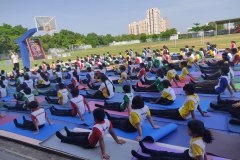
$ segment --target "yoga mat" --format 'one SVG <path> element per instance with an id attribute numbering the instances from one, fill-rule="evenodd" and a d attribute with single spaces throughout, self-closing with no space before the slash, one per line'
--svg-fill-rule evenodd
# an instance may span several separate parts
<path id="1" fill-rule="evenodd" d="M 229 123 L 229 120 L 232 118 L 229 118 L 228 121 L 228 127 L 229 131 L 237 133 L 240 133 L 240 126 L 238 125 L 234 125 Z"/>
<path id="2" fill-rule="evenodd" d="M 128 116 L 128 111 L 127 110 L 123 112 L 114 111 L 108 110 L 104 110 L 110 114 L 112 114 L 122 116 Z M 92 101 L 87 102 L 89 103 L 90 108 L 92 111 L 97 108 L 99 107 L 95 107 L 95 104 L 98 104 L 103 105 L 104 103 L 105 102 Z"/>
<path id="3" fill-rule="evenodd" d="M 59 139 L 54 135 L 45 141 L 39 144 L 41 145 L 41 146 L 55 150 L 56 150 L 63 153 L 67 153 L 73 155 L 82 159 L 95 160 L 102 160 L 102 156 L 100 147 L 98 147 L 91 149 L 85 149 L 79 146 L 67 144 L 65 143 L 61 143 Z M 112 158 L 109 159 L 116 160 L 131 160 L 132 158 L 131 152 L 130 152 L 132 149 L 137 150 L 139 147 L 138 143 L 134 142 L 135 141 L 126 140 L 126 144 L 122 145 L 116 144 L 116 143 L 108 134 L 104 139 L 107 154 Z M 90 130 L 87 130 L 78 128 L 78 131 L 86 132 L 90 132 Z M 63 131 L 60 132 L 65 135 L 67 134 Z"/>
<path id="4" fill-rule="evenodd" d="M 238 76 L 236 76 L 235 78 L 234 76 L 233 83 L 240 83 L 240 77 Z M 235 84 L 235 85 L 236 85 L 237 84 Z"/>
<path id="5" fill-rule="evenodd" d="M 15 119 L 17 118 L 17 116 L 9 115 L 4 115 L 4 117 L 2 118 L 0 118 L 0 126 L 1 126 L 5 124 L 11 122 Z"/>
<path id="6" fill-rule="evenodd" d="M 50 109 L 46 110 L 48 117 L 51 119 L 62 121 L 74 124 L 78 124 L 83 125 L 90 126 L 94 124 L 94 119 L 92 113 L 89 113 L 87 110 L 85 113 L 83 116 L 84 116 L 84 121 L 81 120 L 80 117 L 76 116 L 77 117 L 60 116 L 56 116 L 51 114 L 50 110 L 48 110 Z"/>
<path id="7" fill-rule="evenodd" d="M 177 129 L 177 125 L 173 123 L 167 124 L 169 125 L 162 126 L 161 125 L 159 129 L 153 129 L 151 125 L 147 123 L 144 122 L 142 125 L 142 140 L 145 141 L 154 142 L 159 140 L 165 137 L 169 134 L 171 133 Z M 121 130 L 114 128 L 114 130 L 117 135 L 118 136 L 126 138 L 133 140 L 136 140 L 137 135 L 138 137 L 138 132 L 130 133 L 125 132 Z"/>
<path id="8" fill-rule="evenodd" d="M 229 117 L 229 115 L 221 113 L 209 113 L 207 114 L 211 117 L 202 117 L 200 113 L 195 111 L 196 119 L 203 121 L 201 122 L 204 122 L 206 128 L 215 129 L 217 130 L 228 131 L 227 123 L 228 123 L 227 121 Z M 184 125 L 187 125 L 188 121 L 192 119 L 186 120 L 176 120 L 165 118 L 161 118 L 153 116 L 152 115 L 153 120 L 162 122 L 173 123 Z"/>
<path id="9" fill-rule="evenodd" d="M 177 97 L 172 105 L 164 105 L 156 104 L 152 104 L 149 102 L 145 102 L 146 105 L 149 106 L 150 109 L 157 109 L 161 110 L 168 109 L 174 109 L 179 108 L 183 105 L 186 98 L 185 96 L 177 96 Z M 208 111 L 209 106 L 210 102 L 209 100 L 200 100 L 200 105 L 202 110 L 204 111 Z"/>
<path id="10" fill-rule="evenodd" d="M 152 143 L 144 143 L 144 147 L 145 146 L 150 149 L 160 151 L 172 152 L 177 153 L 183 153 L 184 151 L 184 149 L 183 148 L 179 149 L 175 149 L 176 147 L 175 145 L 174 148 L 170 148 L 170 145 L 167 149 L 167 147 L 160 146 L 160 144 Z M 208 159 L 209 158 L 212 160 L 227 160 L 227 159 L 214 156 L 212 156 L 208 155 Z M 149 156 L 151 155 L 146 154 L 141 151 L 141 150 L 140 148 L 137 152 L 142 155 L 150 157 Z M 138 160 L 135 158 L 131 159 L 134 160 Z"/>
<path id="11" fill-rule="evenodd" d="M 8 95 L 8 96 L 1 98 L 0 99 L 2 101 L 8 102 L 9 101 L 17 101 L 15 100 L 13 95 Z"/>
<path id="12" fill-rule="evenodd" d="M 214 140 L 212 144 L 210 144 L 206 145 L 206 150 L 207 152 L 215 155 L 218 156 L 230 159 L 237 160 L 239 159 L 239 151 L 240 141 L 239 136 L 238 134 L 228 133 L 216 131 L 211 130 L 212 134 L 213 134 Z"/>
<path id="13" fill-rule="evenodd" d="M 240 83 L 235 83 L 235 88 L 238 90 L 240 90 Z M 235 79 L 234 78 L 234 80 L 235 80 Z"/>
<path id="14" fill-rule="evenodd" d="M 240 71 L 235 71 L 234 74 L 236 76 L 240 76 Z"/>
<path id="15" fill-rule="evenodd" d="M 46 139 L 52 135 L 57 131 L 63 128 L 65 126 L 61 124 L 52 124 L 50 127 L 49 124 L 45 124 L 45 126 L 44 127 L 40 129 L 40 133 L 35 135 L 34 132 L 34 131 L 23 130 L 19 128 L 16 128 L 13 122 L 11 122 L 4 125 L 0 126 L 0 130 L 2 130 L 10 132 L 24 136 L 35 139 L 42 141 L 46 140 Z M 18 120 L 18 122 L 22 123 L 22 119 Z"/>
<path id="16" fill-rule="evenodd" d="M 232 98 L 228 90 L 226 88 L 225 92 L 221 93 L 221 97 L 224 98 Z M 207 97 L 217 97 L 217 94 L 210 94 L 196 93 L 197 94 L 200 96 Z M 240 96 L 240 92 L 238 91 L 239 92 L 234 92 L 233 90 L 234 97 L 239 97 Z M 179 92 L 179 95 L 185 95 L 184 91 L 183 90 L 180 94 Z"/>

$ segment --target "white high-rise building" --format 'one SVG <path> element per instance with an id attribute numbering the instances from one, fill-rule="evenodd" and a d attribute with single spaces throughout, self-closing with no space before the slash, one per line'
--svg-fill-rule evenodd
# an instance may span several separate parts
<path id="1" fill-rule="evenodd" d="M 133 34 L 138 35 L 142 33 L 145 33 L 149 35 L 154 34 L 159 34 L 164 31 L 165 31 L 169 28 L 168 19 L 166 18 L 162 18 L 160 15 L 160 9 L 156 8 L 151 8 L 146 11 L 147 15 L 148 16 L 144 19 L 137 22 L 130 23 L 128 26 L 128 28 L 129 34 Z"/>

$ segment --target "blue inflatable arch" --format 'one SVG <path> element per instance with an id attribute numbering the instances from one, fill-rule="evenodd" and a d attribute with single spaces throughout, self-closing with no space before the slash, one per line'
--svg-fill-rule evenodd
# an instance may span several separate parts
<path id="1" fill-rule="evenodd" d="M 33 29 L 30 29 L 26 32 L 23 34 L 23 36 L 18 39 L 17 38 L 14 42 L 18 44 L 20 47 L 20 51 L 22 59 L 23 67 L 25 67 L 30 68 L 31 64 L 30 61 L 30 57 L 28 47 L 26 41 L 26 39 L 31 37 L 31 36 L 37 32 L 37 29 L 35 28 L 31 28 Z"/>

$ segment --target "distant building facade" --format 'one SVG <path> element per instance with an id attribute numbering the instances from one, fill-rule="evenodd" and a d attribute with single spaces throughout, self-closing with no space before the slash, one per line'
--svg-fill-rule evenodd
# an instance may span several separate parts
<path id="1" fill-rule="evenodd" d="M 148 35 L 156 34 L 160 34 L 161 32 L 166 31 L 169 27 L 168 19 L 160 16 L 160 9 L 156 8 L 151 8 L 146 11 L 147 15 L 148 16 L 144 19 L 137 22 L 133 22 L 128 25 L 128 30 L 129 34 L 140 35 L 138 34 L 144 33 Z"/>

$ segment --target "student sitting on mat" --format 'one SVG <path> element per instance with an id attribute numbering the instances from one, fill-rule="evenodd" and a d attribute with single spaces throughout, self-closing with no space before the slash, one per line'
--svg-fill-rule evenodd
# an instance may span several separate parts
<path id="1" fill-rule="evenodd" d="M 121 145 L 126 143 L 126 141 L 117 137 L 113 129 L 112 123 L 107 119 L 103 119 L 105 118 L 105 113 L 103 109 L 98 108 L 93 111 L 93 114 L 95 123 L 91 132 L 72 132 L 66 127 L 64 128 L 66 132 L 67 136 L 62 135 L 59 131 L 56 132 L 56 136 L 60 139 L 62 143 L 72 144 L 78 146 L 88 149 L 92 149 L 100 145 L 101 150 L 102 154 L 102 159 L 107 160 L 111 159 L 109 158 L 111 157 L 107 154 L 105 145 L 104 140 L 107 134 L 110 133 L 110 134 L 115 141 L 116 143 Z"/>
<path id="2" fill-rule="evenodd" d="M 54 89 L 46 90 L 48 91 L 43 91 L 37 90 L 39 94 L 47 96 L 57 96 L 57 93 L 59 89 L 59 84 L 62 83 L 62 80 L 59 76 L 57 79 L 56 77 L 56 81 L 55 88 Z M 65 83 L 64 84 L 66 87 Z"/>
<path id="3" fill-rule="evenodd" d="M 139 160 L 189 160 L 206 160 L 208 159 L 205 147 L 207 143 L 208 144 L 212 143 L 213 139 L 212 133 L 208 130 L 205 128 L 204 123 L 198 120 L 193 120 L 189 122 L 188 123 L 188 135 L 191 137 L 190 142 L 190 147 L 182 153 L 176 153 L 158 150 L 150 149 L 145 146 L 144 146 L 143 142 L 139 142 L 139 144 L 141 148 L 142 153 L 150 155 L 150 156 L 141 155 L 134 150 L 131 152 L 133 156 Z"/>
<path id="4" fill-rule="evenodd" d="M 16 77 L 13 79 L 15 79 L 15 83 L 10 86 L 17 86 L 23 83 L 24 77 L 23 79 L 23 74 L 21 73 L 17 70 L 16 73 Z"/>
<path id="5" fill-rule="evenodd" d="M 191 119 L 196 119 L 195 112 L 195 110 L 198 110 L 201 114 L 201 115 L 205 117 L 208 116 L 207 114 L 203 112 L 200 106 L 200 100 L 197 94 L 195 94 L 195 88 L 193 84 L 186 84 L 183 88 L 187 97 L 185 101 L 183 106 L 181 108 L 162 110 L 158 110 L 150 109 L 151 115 L 157 117 L 166 118 L 180 120 L 185 120 L 190 118 L 191 117 L 193 118 Z"/>
<path id="6" fill-rule="evenodd" d="M 58 77 L 62 79 L 63 79 L 63 77 L 60 67 L 57 67 L 56 70 L 56 72 L 54 73 L 57 79 Z"/>
<path id="7" fill-rule="evenodd" d="M 46 88 L 50 87 L 50 82 L 48 77 L 45 73 L 41 72 L 40 73 L 40 78 L 39 76 L 38 84 L 35 86 L 38 88 Z"/>
<path id="8" fill-rule="evenodd" d="M 220 98 L 220 94 L 219 96 L 218 94 L 217 103 L 218 104 L 210 103 L 210 107 L 215 110 L 226 112 L 230 113 L 233 118 L 235 118 L 240 119 L 240 100 L 231 100 L 229 99 L 223 100 Z"/>
<path id="9" fill-rule="evenodd" d="M 176 85 L 178 88 L 179 86 L 177 82 L 177 78 L 178 80 L 179 78 L 175 69 L 174 68 L 174 64 L 172 63 L 171 62 L 168 66 L 167 77 L 167 81 L 168 79 L 170 83 L 171 82 L 173 81 Z"/>
<path id="10" fill-rule="evenodd" d="M 125 94 L 123 98 L 123 102 L 122 103 L 120 102 L 106 102 L 105 100 L 104 105 L 96 104 L 95 105 L 95 106 L 103 109 L 116 111 L 120 112 L 124 112 L 127 108 L 128 109 L 128 113 L 130 113 L 131 109 L 131 105 L 133 97 L 133 93 L 131 91 L 130 85 L 124 85 L 123 88 L 123 90 Z"/>
<path id="11" fill-rule="evenodd" d="M 71 88 L 71 93 L 73 98 L 70 101 L 70 102 L 72 109 L 58 109 L 53 106 L 50 108 L 50 112 L 54 115 L 59 116 L 67 116 L 76 117 L 78 115 L 82 121 L 83 119 L 84 121 L 84 114 L 86 110 L 85 106 L 87 106 L 89 113 L 91 113 L 91 111 L 88 103 L 85 98 L 81 95 L 79 95 L 79 90 L 77 88 L 73 88 L 72 90 Z"/>
<path id="12" fill-rule="evenodd" d="M 187 75 L 192 79 L 194 79 L 189 73 L 188 69 L 187 68 L 187 62 L 186 61 L 182 61 L 180 64 L 180 65 L 182 69 L 182 72 L 180 76 L 179 74 L 179 79 L 180 81 L 184 81 L 184 79 L 185 79 Z"/>
<path id="13" fill-rule="evenodd" d="M 14 119 L 14 123 L 16 127 L 21 129 L 26 130 L 35 131 L 34 134 L 39 134 L 39 130 L 43 127 L 45 126 L 46 120 L 51 126 L 51 123 L 44 109 L 39 107 L 39 106 L 38 102 L 34 101 L 31 101 L 28 106 L 31 110 L 31 120 L 26 120 L 25 116 L 23 116 L 23 122 L 22 124 L 18 123 L 17 119 Z"/>
<path id="14" fill-rule="evenodd" d="M 1 80 L 8 90 L 8 88 L 9 83 L 5 76 L 1 76 Z"/>
<path id="15" fill-rule="evenodd" d="M 144 100 L 145 101 L 147 100 L 154 104 L 169 105 L 173 104 L 176 98 L 176 96 L 175 92 L 173 88 L 171 88 L 171 85 L 169 81 L 167 80 L 163 80 L 162 83 L 164 89 L 163 90 L 160 98 L 151 98 L 145 97 Z"/>
<path id="16" fill-rule="evenodd" d="M 128 78 L 126 71 L 126 67 L 123 65 L 122 64 L 119 68 L 121 73 L 120 77 L 121 78 L 117 80 L 113 80 L 113 84 L 122 84 L 123 82 L 127 82 L 127 76 Z"/>
<path id="17" fill-rule="evenodd" d="M 195 85 L 196 89 L 195 88 L 196 93 L 200 93 L 215 94 L 219 94 L 223 93 L 226 89 L 227 88 L 231 96 L 233 97 L 234 95 L 231 88 L 229 84 L 230 84 L 229 73 L 229 67 L 222 67 L 221 70 L 221 74 L 222 74 L 218 81 L 196 82 L 191 81 L 191 83 L 193 83 Z"/>
<path id="18" fill-rule="evenodd" d="M 2 80 L 0 80 L 0 98 L 3 98 L 7 96 L 7 88 L 4 84 Z"/>
<path id="19" fill-rule="evenodd" d="M 144 63 L 140 63 L 139 67 L 140 65 L 140 70 L 137 75 L 133 76 L 128 77 L 133 80 L 142 79 L 144 82 L 144 77 L 148 77 L 145 70 L 145 64 Z"/>
<path id="20" fill-rule="evenodd" d="M 91 89 L 95 90 L 99 89 L 99 86 L 95 86 L 95 82 L 96 82 L 95 78 L 95 74 L 91 67 L 87 67 L 87 70 L 86 79 L 83 80 L 83 83 L 86 84 L 87 84 L 87 86 Z"/>
<path id="21" fill-rule="evenodd" d="M 125 132 L 138 132 L 138 136 L 136 138 L 137 141 L 140 141 L 142 138 L 142 131 L 143 133 L 141 126 L 144 120 L 147 119 L 151 125 L 154 129 L 158 129 L 160 127 L 155 125 L 151 117 L 150 111 L 148 107 L 148 106 L 145 105 L 142 97 L 140 96 L 135 96 L 132 101 L 132 107 L 131 105 L 132 110 L 130 113 L 129 117 L 114 117 L 110 116 L 107 112 L 106 114 L 109 120 L 112 122 L 113 126 L 114 127 L 124 131 Z"/>
<path id="22" fill-rule="evenodd" d="M 8 109 L 9 110 L 28 110 L 28 105 L 30 102 L 35 100 L 35 97 L 33 93 L 32 95 L 31 89 L 28 87 L 26 87 L 22 90 L 24 91 L 19 92 L 22 94 L 20 99 L 20 96 L 19 99 L 18 98 L 16 104 L 12 106 L 10 105 L 3 105 L 3 107 Z"/>
<path id="23" fill-rule="evenodd" d="M 69 90 L 70 89 L 74 88 L 78 88 L 81 83 L 83 86 L 82 80 L 81 80 L 79 75 L 78 75 L 76 71 L 74 71 L 72 75 L 73 75 L 71 79 L 72 84 L 68 85 Z"/>
<path id="24" fill-rule="evenodd" d="M 66 86 L 62 83 L 61 83 L 57 86 L 59 86 L 59 91 L 58 89 L 57 96 L 59 98 L 55 99 L 50 98 L 47 96 L 46 95 L 45 100 L 50 104 L 58 104 L 63 105 L 67 103 L 68 103 L 69 98 L 68 91 L 65 87 Z"/>
<path id="25" fill-rule="evenodd" d="M 34 85 L 34 83 L 32 79 L 31 80 L 28 74 L 26 74 L 25 76 L 24 74 L 24 79 L 23 83 L 25 83 L 27 87 L 28 86 L 31 90 L 32 91 L 34 91 L 35 90 Z"/>
<path id="26" fill-rule="evenodd" d="M 137 82 L 137 84 L 134 86 L 133 84 L 132 87 L 135 92 L 161 92 L 163 90 L 162 81 L 166 79 L 166 78 L 163 74 L 163 73 L 161 69 L 158 69 L 157 74 L 157 78 L 150 86 L 144 87 L 140 87 Z"/>
<path id="27" fill-rule="evenodd" d="M 115 91 L 112 81 L 108 79 L 108 77 L 104 74 L 101 73 L 100 75 L 100 79 L 102 83 L 101 84 L 98 90 L 99 91 L 97 91 L 93 94 L 91 94 L 87 92 L 86 93 L 86 98 L 90 98 L 103 99 L 108 99 L 113 97 L 114 95 L 114 89 Z"/>

